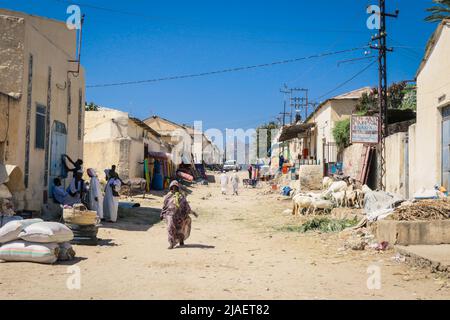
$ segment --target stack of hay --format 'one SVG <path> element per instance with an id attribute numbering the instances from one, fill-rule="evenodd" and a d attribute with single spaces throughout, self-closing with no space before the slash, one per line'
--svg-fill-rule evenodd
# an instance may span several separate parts
<path id="1" fill-rule="evenodd" d="M 59 260 L 70 260 L 74 258 L 75 254 L 69 242 L 73 239 L 73 234 L 71 230 L 61 223 L 51 222 L 45 222 L 40 219 L 30 219 L 26 220 L 14 220 L 7 223 L 0 228 L 0 259 L 6 262 L 15 261 L 43 263 L 48 264 L 52 264 Z"/>
<path id="2" fill-rule="evenodd" d="M 74 237 L 71 244 L 86 245 L 98 245 L 98 240 L 97 236 L 98 232 L 98 221 L 97 212 L 88 210 L 83 204 L 76 204 L 72 207 L 64 207 L 63 212 L 63 218 L 66 225 L 73 233 Z"/>
<path id="3" fill-rule="evenodd" d="M 400 207 L 396 208 L 393 215 L 389 219 L 401 221 L 430 220 L 443 220 L 450 219 L 450 200 L 446 199 L 440 199 L 438 200 L 423 200 L 411 203 L 407 202 L 403 203 Z"/>

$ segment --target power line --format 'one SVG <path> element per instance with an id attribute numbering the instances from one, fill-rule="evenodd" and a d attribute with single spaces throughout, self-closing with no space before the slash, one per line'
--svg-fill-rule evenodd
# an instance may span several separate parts
<path id="1" fill-rule="evenodd" d="M 305 57 L 284 60 L 261 64 L 246 66 L 230 68 L 219 70 L 214 71 L 191 74 L 164 77 L 152 79 L 144 80 L 133 81 L 112 83 L 89 85 L 85 87 L 89 88 L 110 87 L 115 86 L 119 86 L 158 82 L 190 78 L 201 77 L 219 74 L 235 72 L 268 67 L 292 63 L 317 58 L 352 52 L 366 48 L 365 46 L 361 47 L 332 52 L 317 54 Z"/>
<path id="2" fill-rule="evenodd" d="M 323 98 L 327 96 L 332 93 L 341 88 L 355 79 L 366 71 L 377 62 L 375 60 L 373 61 L 349 79 L 340 84 L 336 87 L 324 94 L 314 99 L 316 101 L 318 101 Z"/>

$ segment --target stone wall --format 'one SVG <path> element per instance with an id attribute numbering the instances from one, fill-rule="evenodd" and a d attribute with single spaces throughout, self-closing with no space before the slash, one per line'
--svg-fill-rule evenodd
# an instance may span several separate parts
<path id="1" fill-rule="evenodd" d="M 23 86 L 22 84 L 24 71 L 24 52 L 25 30 L 25 20 L 22 18 L 9 16 L 0 14 L 0 92 L 15 98 L 21 98 Z"/>
<path id="2" fill-rule="evenodd" d="M 300 191 L 314 191 L 322 189 L 323 173 L 323 165 L 302 165 L 299 172 L 300 186 Z"/>

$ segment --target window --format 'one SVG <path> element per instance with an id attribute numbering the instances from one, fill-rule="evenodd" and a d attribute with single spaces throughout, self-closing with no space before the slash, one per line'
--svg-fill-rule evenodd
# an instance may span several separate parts
<path id="1" fill-rule="evenodd" d="M 46 121 L 46 107 L 42 105 L 37 105 L 36 108 L 36 113 L 35 134 L 35 148 L 41 149 L 45 149 L 45 143 Z"/>

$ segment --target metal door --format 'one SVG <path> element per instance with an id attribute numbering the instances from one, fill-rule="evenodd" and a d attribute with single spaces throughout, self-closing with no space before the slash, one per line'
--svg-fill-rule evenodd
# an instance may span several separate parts
<path id="1" fill-rule="evenodd" d="M 67 136 L 67 132 L 66 127 L 64 123 L 55 120 L 52 126 L 51 137 L 51 146 L 50 169 L 49 181 L 50 191 L 50 196 L 53 196 L 51 192 L 54 178 L 58 177 L 62 177 L 63 173 L 64 173 L 62 161 L 62 155 L 66 153 Z"/>

